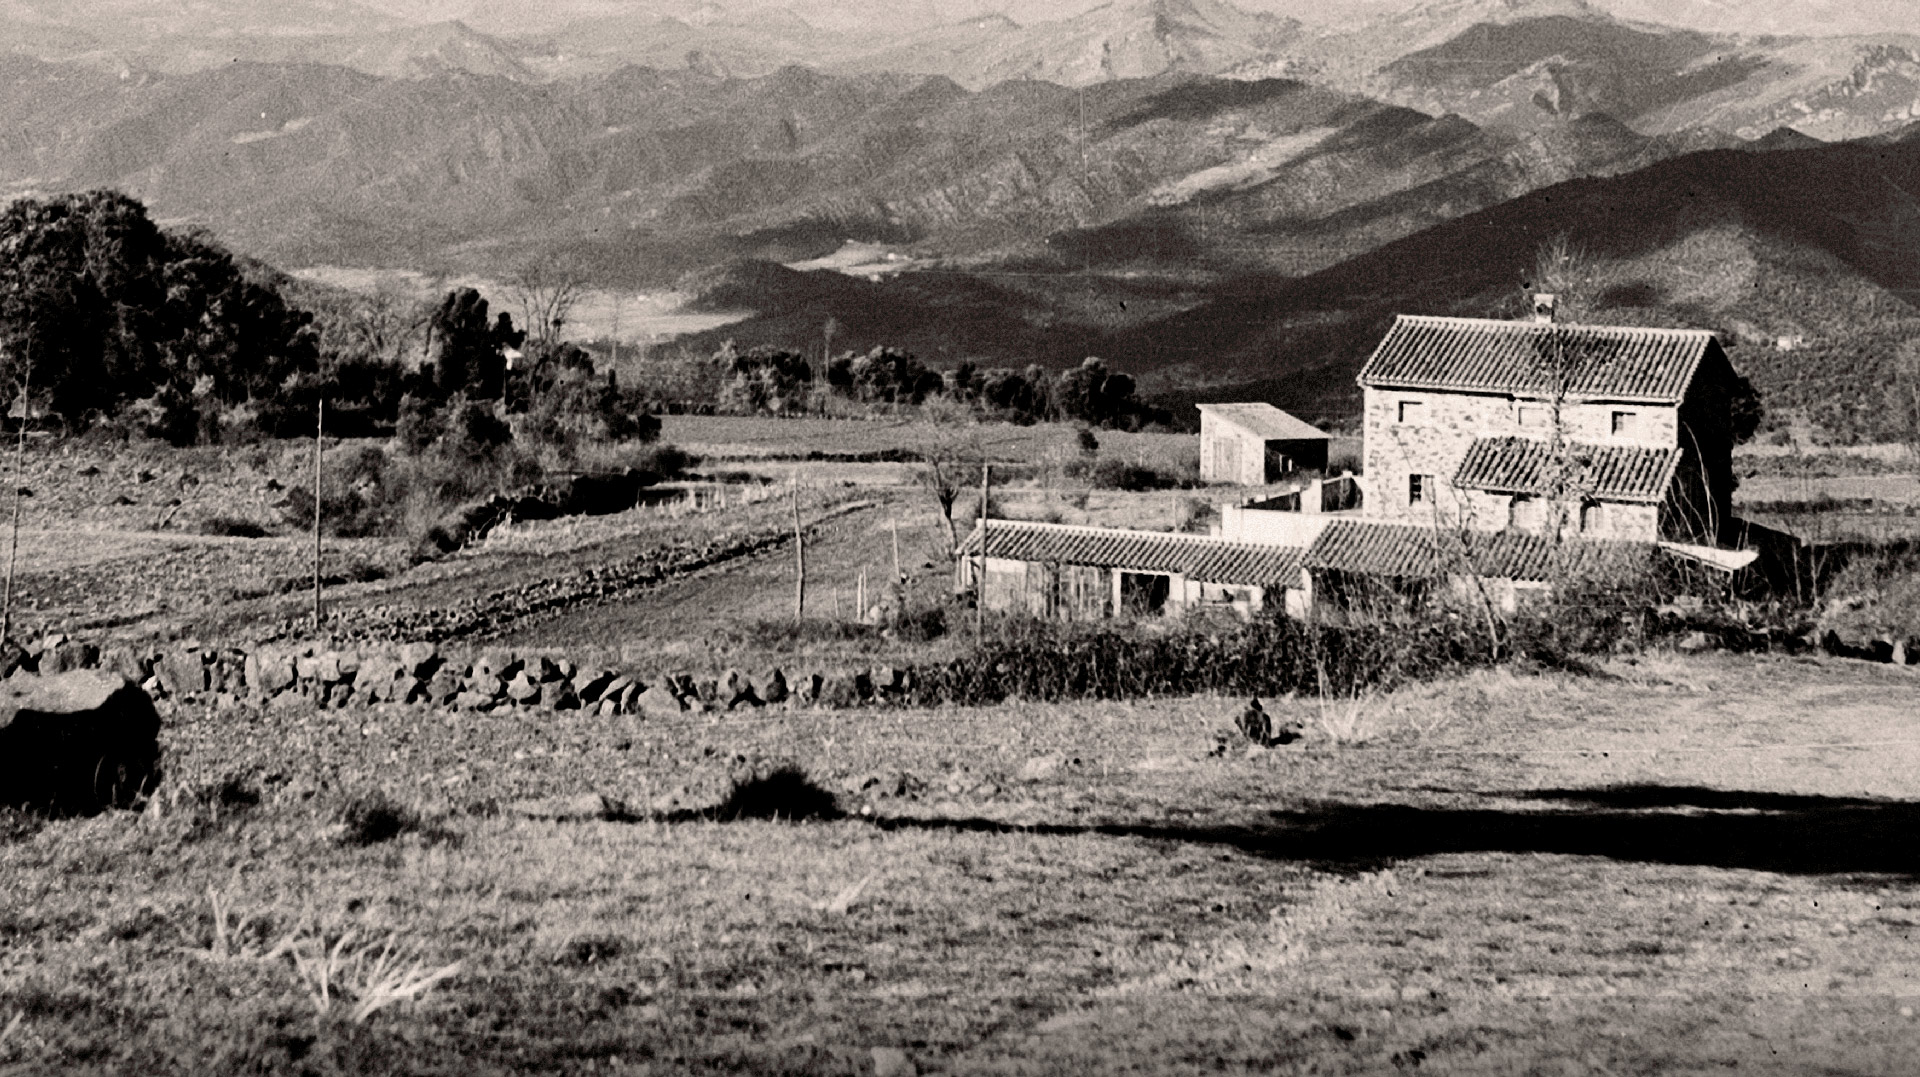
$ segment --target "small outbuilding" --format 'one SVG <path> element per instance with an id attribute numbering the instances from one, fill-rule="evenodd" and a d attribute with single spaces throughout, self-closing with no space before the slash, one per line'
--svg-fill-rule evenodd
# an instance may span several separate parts
<path id="1" fill-rule="evenodd" d="M 1026 612 L 1041 618 L 1075 621 L 1167 615 L 1204 607 L 1231 609 L 1245 617 L 1266 608 L 1298 609 L 1304 592 L 1303 547 L 1230 541 L 1208 536 L 991 519 L 986 534 L 984 557 L 979 526 L 962 543 L 956 563 L 956 590 L 975 590 L 988 609 Z M 979 571 L 984 560 L 984 586 L 979 586 Z"/>
<path id="2" fill-rule="evenodd" d="M 1201 481 L 1254 486 L 1267 485 L 1293 472 L 1326 470 L 1328 459 L 1329 435 L 1276 407 L 1265 403 L 1198 404 L 1201 415 Z"/>

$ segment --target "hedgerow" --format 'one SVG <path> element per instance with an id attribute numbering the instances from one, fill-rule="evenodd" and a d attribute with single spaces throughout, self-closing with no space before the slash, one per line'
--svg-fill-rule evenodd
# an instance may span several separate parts
<path id="1" fill-rule="evenodd" d="M 1494 660 L 1478 627 L 1448 620 L 1412 624 L 1331 626 L 1276 619 L 1256 621 L 1224 632 L 1182 629 L 1164 633 L 1032 624 L 1022 631 L 982 643 L 970 654 L 914 670 L 915 690 L 923 702 L 981 706 L 1015 698 L 1037 701 L 1134 698 L 1205 693 L 1274 696 L 1292 693 L 1345 695 L 1373 687 L 1383 688 L 1488 664 Z"/>

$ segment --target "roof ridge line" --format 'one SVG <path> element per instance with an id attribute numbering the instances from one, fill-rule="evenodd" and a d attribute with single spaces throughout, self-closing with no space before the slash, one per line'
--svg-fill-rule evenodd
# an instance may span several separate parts
<path id="1" fill-rule="evenodd" d="M 1451 315 L 1395 314 L 1396 320 L 1469 326 L 1508 327 L 1519 329 L 1574 329 L 1596 331 L 1636 332 L 1716 336 L 1716 331 L 1702 328 L 1637 326 L 1610 324 L 1562 322 L 1543 323 L 1528 321 Z"/>
<path id="2" fill-rule="evenodd" d="M 1097 535 L 1127 535 L 1148 538 L 1170 539 L 1232 547 L 1242 547 L 1261 550 L 1274 549 L 1305 549 L 1305 546 L 1227 539 L 1220 536 L 1168 531 L 1151 531 L 1143 529 L 1086 524 L 1069 524 L 1010 519 L 990 519 L 988 523 L 1009 525 L 1038 530 L 1087 533 Z M 977 518 L 976 527 L 968 533 L 970 539 L 979 533 Z"/>

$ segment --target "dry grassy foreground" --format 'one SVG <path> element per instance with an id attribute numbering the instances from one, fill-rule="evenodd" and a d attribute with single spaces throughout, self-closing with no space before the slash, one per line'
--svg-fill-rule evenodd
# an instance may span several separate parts
<path id="1" fill-rule="evenodd" d="M 363 712 L 172 715 L 167 734 L 179 789 L 239 778 L 224 797 L 163 796 L 162 810 L 49 823 L 8 816 L 0 836 L 0 1073 L 1233 1073 L 1910 1073 L 1920 1066 L 1916 682 L 1908 671 L 1826 660 L 1718 659 L 1617 664 L 1606 677 L 1482 675 L 1356 705 L 1279 704 L 1316 727 L 1303 748 L 1208 754 L 1234 700 L 934 711 L 740 714 L 668 724 Z M 790 759 L 839 796 L 848 816 L 832 820 L 550 822 L 492 810 L 521 796 L 599 792 L 639 806 L 706 803 L 718 794 L 736 757 Z M 370 939 L 401 945 L 385 972 L 457 970 L 412 998 L 382 998 Z M 377 788 L 418 814 L 341 813 Z M 1335 744 L 1323 725 L 1366 735 L 1365 744 Z"/>

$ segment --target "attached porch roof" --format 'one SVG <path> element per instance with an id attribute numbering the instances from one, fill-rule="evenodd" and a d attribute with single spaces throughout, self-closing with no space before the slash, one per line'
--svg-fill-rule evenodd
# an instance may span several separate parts
<path id="1" fill-rule="evenodd" d="M 1206 536 L 990 519 L 987 530 L 987 556 L 1000 559 L 1162 573 L 1178 573 L 1201 582 L 1255 586 L 1297 585 L 1305 548 L 1231 541 Z M 980 531 L 978 527 L 961 543 L 961 556 L 980 556 Z"/>
<path id="2" fill-rule="evenodd" d="M 1650 543 L 1566 539 L 1556 542 L 1546 537 L 1517 532 L 1460 531 L 1421 526 L 1335 519 L 1305 553 L 1306 568 L 1408 578 L 1468 575 L 1532 582 L 1548 582 L 1602 575 L 1644 565 L 1656 548 Z"/>
<path id="3" fill-rule="evenodd" d="M 1538 495 L 1557 493 L 1567 496 L 1584 496 L 1599 499 L 1658 503 L 1665 498 L 1679 460 L 1678 449 L 1565 443 L 1557 453 L 1544 439 L 1505 436 L 1475 438 L 1452 481 L 1457 488 Z"/>

